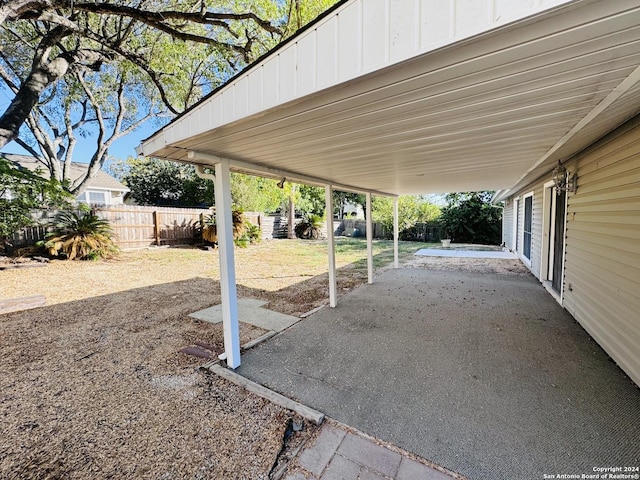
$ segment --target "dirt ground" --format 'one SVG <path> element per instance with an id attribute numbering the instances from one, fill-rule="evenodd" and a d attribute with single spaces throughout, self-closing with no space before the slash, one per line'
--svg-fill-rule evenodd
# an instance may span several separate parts
<path id="1" fill-rule="evenodd" d="M 53 261 L 45 267 L 0 270 L 0 299 L 40 294 L 46 297 L 48 306 L 0 316 L 0 478 L 58 479 L 133 478 L 267 478 L 283 446 L 283 435 L 293 415 L 199 368 L 206 360 L 178 352 L 181 348 L 198 344 L 209 346 L 213 356 L 223 350 L 222 326 L 191 319 L 188 314 L 219 303 L 217 252 L 189 249 L 160 249 L 122 253 L 117 259 L 98 262 Z M 324 246 L 279 240 L 236 252 L 239 296 L 268 300 L 268 308 L 297 316 L 327 302 L 328 290 Z M 411 257 L 412 245 L 403 247 L 402 261 L 414 268 L 448 268 L 482 271 L 527 272 L 518 261 Z M 358 245 L 339 251 L 338 292 L 345 292 L 367 281 L 362 250 Z M 262 330 L 242 324 L 242 344 L 262 334 Z M 313 435 L 315 429 L 307 424 L 301 435 Z"/>

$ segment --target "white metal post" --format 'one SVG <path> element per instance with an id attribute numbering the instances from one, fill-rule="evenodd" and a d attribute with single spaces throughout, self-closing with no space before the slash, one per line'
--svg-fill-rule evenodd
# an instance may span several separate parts
<path id="1" fill-rule="evenodd" d="M 372 196 L 369 191 L 366 195 L 366 230 L 367 252 L 368 283 L 371 284 L 373 283 L 373 248 L 372 244 L 373 234 L 372 209 Z"/>
<path id="2" fill-rule="evenodd" d="M 229 162 L 224 160 L 215 164 L 215 191 L 216 219 L 220 265 L 221 302 L 223 318 L 224 342 L 227 364 L 230 368 L 234 369 L 240 366 L 240 350 L 239 327 L 234 253 L 232 209 L 230 183 Z"/>
<path id="3" fill-rule="evenodd" d="M 328 249 L 329 273 L 329 291 L 330 307 L 335 308 L 337 305 L 337 288 L 336 277 L 335 254 L 335 247 L 333 221 L 333 207 L 332 186 L 328 183 L 325 187 L 325 197 L 326 213 Z"/>
<path id="4" fill-rule="evenodd" d="M 399 236 L 398 217 L 398 197 L 394 197 L 393 202 L 393 239 L 394 261 L 394 268 L 399 268 L 398 255 L 398 240 Z"/>

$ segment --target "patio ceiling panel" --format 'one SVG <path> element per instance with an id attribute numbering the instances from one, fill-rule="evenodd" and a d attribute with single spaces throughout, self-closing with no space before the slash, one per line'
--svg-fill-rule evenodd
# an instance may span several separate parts
<path id="1" fill-rule="evenodd" d="M 145 154 L 189 162 L 186 151 L 195 151 L 362 188 L 396 194 L 510 188 L 548 172 L 556 162 L 583 148 L 640 111 L 640 93 L 635 83 L 640 57 L 640 5 L 630 0 L 553 2 L 565 4 L 544 12 L 533 2 L 475 2 L 481 9 L 472 16 L 460 13 L 465 1 L 444 2 L 428 1 L 353 0 L 342 5 L 301 36 L 269 56 L 142 144 Z M 515 22 L 508 25 L 497 18 L 511 7 Z M 375 27 L 384 41 L 367 32 Z M 378 51 L 365 41 L 380 42 Z"/>
<path id="2" fill-rule="evenodd" d="M 611 125 L 619 125 L 625 122 L 629 117 L 629 110 L 635 107 L 637 113 L 640 102 L 640 83 L 635 83 L 635 85 L 623 94 L 608 108 L 593 121 L 576 133 L 571 142 L 560 147 L 551 158 L 559 160 L 564 160 L 587 147 L 596 139 L 600 138 L 611 131 Z M 523 175 L 513 186 L 510 190 L 517 190 L 531 182 L 532 179 L 537 179 L 549 171 L 549 161 L 537 164 Z M 508 192 L 502 192 L 496 199 L 497 200 L 504 198 Z M 640 66 L 635 72 L 636 76 L 640 77 Z"/>

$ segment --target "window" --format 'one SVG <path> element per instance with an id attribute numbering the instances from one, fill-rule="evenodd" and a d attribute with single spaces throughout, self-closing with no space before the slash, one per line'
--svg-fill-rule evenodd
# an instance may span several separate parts
<path id="1" fill-rule="evenodd" d="M 89 196 L 89 203 L 94 204 L 106 204 L 106 196 L 104 192 L 98 192 L 90 191 L 88 192 Z"/>
<path id="2" fill-rule="evenodd" d="M 529 196 L 524 199 L 523 244 L 523 254 L 526 259 L 531 260 L 532 227 L 532 215 L 533 197 Z"/>
<path id="3" fill-rule="evenodd" d="M 97 191 L 85 191 L 77 197 L 79 201 L 92 204 L 100 204 L 105 205 L 107 204 L 106 197 L 106 193 Z"/>

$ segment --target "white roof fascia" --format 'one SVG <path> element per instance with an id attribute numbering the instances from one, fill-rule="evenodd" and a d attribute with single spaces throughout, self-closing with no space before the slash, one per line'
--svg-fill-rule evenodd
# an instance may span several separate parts
<path id="1" fill-rule="evenodd" d="M 118 192 L 128 192 L 131 190 L 128 188 L 120 188 L 100 187 L 89 186 L 84 189 L 85 193 L 87 191 L 99 191 Z"/>
<path id="2" fill-rule="evenodd" d="M 299 35 L 293 37 L 239 74 L 198 104 L 142 142 L 139 153 L 151 155 L 169 145 L 318 92 L 421 55 L 494 30 L 500 27 L 547 12 L 571 3 L 585 3 L 593 0 L 564 0 L 484 1 L 462 7 L 460 1 L 424 0 L 353 0 L 343 4 Z M 385 25 L 374 24 L 383 19 L 381 12 L 388 8 L 393 9 Z M 364 31 L 365 27 L 376 28 L 375 35 Z M 312 75 L 308 82 L 303 76 L 307 74 Z M 315 75 L 321 69 L 327 74 Z M 375 38 L 378 45 L 370 44 Z"/>
<path id="3" fill-rule="evenodd" d="M 285 178 L 290 181 L 298 183 L 323 187 L 327 185 L 331 185 L 333 189 L 353 193 L 370 193 L 377 196 L 388 197 L 397 197 L 397 195 L 388 192 L 372 191 L 361 189 L 348 185 L 333 182 L 328 180 L 296 173 L 289 171 L 232 159 L 226 159 L 205 153 L 194 151 L 188 151 L 188 158 L 196 162 L 206 162 L 198 165 L 210 166 L 223 160 L 229 162 L 230 168 L 235 172 L 277 179 Z"/>

